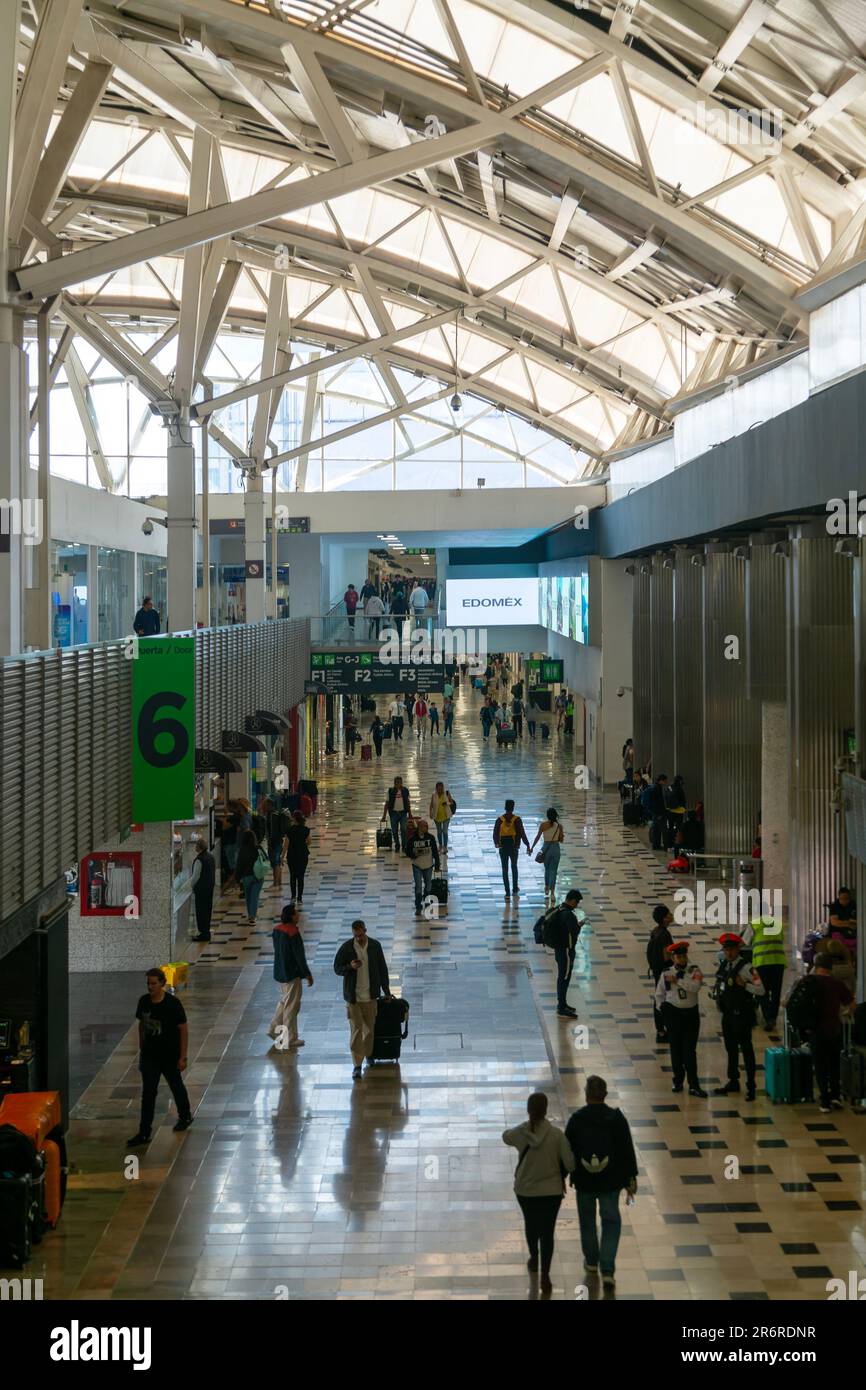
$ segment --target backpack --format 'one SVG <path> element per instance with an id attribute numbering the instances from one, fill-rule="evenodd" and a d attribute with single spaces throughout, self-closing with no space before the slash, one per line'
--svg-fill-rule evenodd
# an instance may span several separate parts
<path id="1" fill-rule="evenodd" d="M 612 1143 L 614 1126 L 609 1122 L 590 1122 L 589 1117 L 583 1117 L 583 1122 L 574 1128 L 572 1148 L 576 1162 L 576 1171 L 585 1176 L 600 1178 L 606 1174 L 610 1166 L 612 1157 Z"/>
<path id="2" fill-rule="evenodd" d="M 553 948 L 558 944 L 557 940 L 553 933 L 553 924 L 560 912 L 561 908 L 554 908 L 544 916 L 542 934 L 544 945 Z"/>
<path id="3" fill-rule="evenodd" d="M 817 976 L 808 975 L 798 979 L 793 986 L 785 1005 L 788 1022 L 802 1035 L 811 1031 L 816 1027 L 818 1012 L 818 995 Z"/>
<path id="4" fill-rule="evenodd" d="M 559 911 L 559 907 L 553 907 L 539 917 L 535 923 L 533 929 L 534 941 L 539 945 L 547 945 L 550 943 L 545 940 L 545 935 L 548 922 Z"/>
<path id="5" fill-rule="evenodd" d="M 253 875 L 259 882 L 263 882 L 266 876 L 269 861 L 263 849 L 259 847 L 256 860 L 253 866 Z"/>

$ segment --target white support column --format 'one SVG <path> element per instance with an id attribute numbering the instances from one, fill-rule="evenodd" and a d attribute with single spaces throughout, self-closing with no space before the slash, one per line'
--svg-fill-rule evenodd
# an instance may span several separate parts
<path id="1" fill-rule="evenodd" d="M 272 469 L 271 474 L 271 586 L 269 594 L 270 604 L 269 616 L 275 621 L 279 615 L 278 606 L 278 530 L 277 523 L 278 469 Z"/>
<path id="2" fill-rule="evenodd" d="M 210 554 L 209 511 L 209 443 L 207 421 L 201 427 L 201 468 L 202 484 L 201 527 L 202 587 L 196 591 L 197 609 L 197 621 L 204 627 L 210 627 L 210 587 L 209 576 Z"/>
<path id="3" fill-rule="evenodd" d="M 167 454 L 167 630 L 177 632 L 192 630 L 195 624 L 196 568 L 195 462 L 188 411 L 183 410 L 169 432 Z"/>
<path id="4" fill-rule="evenodd" d="M 87 550 L 87 643 L 94 644 L 98 639 L 98 546 L 90 545 Z"/>
<path id="5" fill-rule="evenodd" d="M 247 571 L 245 580 L 246 622 L 262 622 L 266 616 L 266 588 L 265 584 L 266 560 L 266 502 L 262 475 L 247 479 L 244 507 L 245 529 L 245 567 Z M 256 576 L 249 573 L 253 563 L 258 567 Z"/>
<path id="6" fill-rule="evenodd" d="M 18 654 L 23 648 L 25 635 L 23 618 L 25 601 L 24 548 L 23 524 L 27 517 L 25 479 L 23 472 L 22 428 L 29 444 L 29 430 L 21 417 L 22 381 L 26 381 L 26 360 L 23 351 L 11 341 L 0 341 L 0 656 Z"/>

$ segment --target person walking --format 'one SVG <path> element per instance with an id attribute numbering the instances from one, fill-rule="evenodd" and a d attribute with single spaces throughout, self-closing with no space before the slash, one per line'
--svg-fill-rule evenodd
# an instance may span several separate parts
<path id="1" fill-rule="evenodd" d="M 436 827 L 438 847 L 444 854 L 448 854 L 448 837 L 449 823 L 456 809 L 456 803 L 442 781 L 438 781 L 430 800 L 429 814 L 431 821 Z"/>
<path id="2" fill-rule="evenodd" d="M 423 696 L 419 694 L 415 702 L 413 711 L 416 728 L 416 735 L 419 740 L 423 740 L 425 736 L 428 711 L 428 706 L 426 701 Z"/>
<path id="3" fill-rule="evenodd" d="M 274 954 L 274 978 L 280 986 L 280 997 L 267 1031 L 269 1037 L 276 1041 L 279 1050 L 296 1050 L 304 1045 L 304 1040 L 299 1039 L 297 1021 L 301 1004 L 303 981 L 311 988 L 314 982 L 306 959 L 303 940 L 298 926 L 299 914 L 294 901 L 282 907 L 280 922 L 275 925 L 272 935 Z"/>
<path id="4" fill-rule="evenodd" d="M 195 842 L 197 852 L 193 862 L 191 881 L 194 902 L 197 933 L 192 939 L 196 942 L 209 942 L 211 938 L 211 923 L 216 871 L 215 858 L 208 848 L 207 841 L 200 837 Z"/>
<path id="5" fill-rule="evenodd" d="M 527 1267 L 532 1275 L 540 1273 L 540 1290 L 548 1298 L 552 1292 L 550 1272 L 554 1250 L 554 1232 L 565 1189 L 565 1176 L 574 1169 L 575 1158 L 563 1132 L 547 1120 L 548 1100 L 546 1093 L 538 1092 L 529 1096 L 527 1103 L 528 1120 L 515 1128 L 505 1130 L 501 1136 L 505 1144 L 518 1150 L 520 1156 L 514 1173 L 514 1192 L 523 1215 L 526 1240 L 529 1252 Z"/>
<path id="6" fill-rule="evenodd" d="M 842 1015 L 851 1013 L 855 998 L 845 983 L 833 976 L 833 957 L 822 950 L 815 958 L 814 971 L 816 996 L 815 1001 L 814 1026 L 808 1034 L 820 1096 L 820 1112 L 825 1113 L 842 1108 L 841 1089 Z"/>
<path id="7" fill-rule="evenodd" d="M 522 739 L 523 725 L 523 714 L 524 708 L 522 700 L 518 697 L 514 696 L 511 701 L 511 720 L 518 739 Z"/>
<path id="8" fill-rule="evenodd" d="M 428 822 L 421 818 L 417 823 L 414 833 L 410 835 L 407 847 L 408 856 L 412 863 L 415 899 L 415 917 L 422 916 L 423 900 L 430 895 L 433 869 L 439 872 L 441 862 L 436 840 L 429 832 Z"/>
<path id="9" fill-rule="evenodd" d="M 282 867 L 284 856 L 285 814 L 270 797 L 265 797 L 259 804 L 253 820 L 253 827 L 259 843 L 262 847 L 267 846 L 267 856 L 272 870 L 274 887 L 281 888 Z M 262 835 L 257 834 L 261 829 Z"/>
<path id="10" fill-rule="evenodd" d="M 544 867 L 545 889 L 545 899 L 552 903 L 555 898 L 555 890 L 561 854 L 561 846 L 564 840 L 564 833 L 556 808 L 548 806 L 545 819 L 541 824 L 534 840 L 528 851 L 530 855 L 541 837 L 544 843 L 540 858 Z"/>
<path id="11" fill-rule="evenodd" d="M 727 1057 L 727 1084 L 714 1090 L 713 1095 L 720 1096 L 740 1093 L 738 1056 L 741 1050 L 746 1074 L 746 1101 L 754 1101 L 756 1092 L 756 1061 L 752 1037 L 755 1020 L 755 999 L 764 995 L 764 986 L 752 964 L 747 962 L 742 955 L 743 941 L 741 935 L 727 931 L 719 937 L 722 955 L 717 972 L 713 994 L 721 1014 L 723 1036 Z"/>
<path id="12" fill-rule="evenodd" d="M 135 634 L 140 637 L 147 637 L 157 635 L 160 630 L 160 620 L 159 613 L 155 610 L 150 596 L 145 596 L 140 607 L 133 620 L 133 626 Z"/>
<path id="13" fill-rule="evenodd" d="M 344 739 L 346 756 L 350 757 L 354 757 L 354 751 L 355 743 L 359 737 L 359 733 L 356 716 L 351 711 L 346 714 L 344 725 Z"/>
<path id="14" fill-rule="evenodd" d="M 506 899 L 519 895 L 518 878 L 518 855 L 521 841 L 529 849 L 529 843 L 520 817 L 514 815 L 515 802 L 511 799 L 505 801 L 504 814 L 496 818 L 493 831 L 493 841 L 499 852 Z M 510 891 L 508 871 L 510 864 L 512 882 Z"/>
<path id="15" fill-rule="evenodd" d="M 364 613 L 368 623 L 368 639 L 378 638 L 382 619 L 384 615 L 384 604 L 374 588 L 365 600 Z"/>
<path id="16" fill-rule="evenodd" d="M 663 1016 L 669 1041 L 673 1076 L 672 1092 L 682 1093 L 684 1077 L 688 1079 L 690 1097 L 706 1098 L 707 1094 L 700 1086 L 697 1067 L 697 1047 L 700 1025 L 698 997 L 703 984 L 703 976 L 699 969 L 688 962 L 689 942 L 677 941 L 666 949 L 670 962 L 658 980 L 655 997 L 657 1006 Z"/>
<path id="17" fill-rule="evenodd" d="M 385 727 L 379 715 L 376 714 L 371 724 L 370 733 L 375 749 L 377 759 L 381 758 Z"/>
<path id="18" fill-rule="evenodd" d="M 353 584 L 349 583 L 343 597 L 343 601 L 346 609 L 348 626 L 354 634 L 355 625 L 355 617 L 360 597 Z"/>
<path id="19" fill-rule="evenodd" d="M 585 1273 L 596 1274 L 600 1270 L 604 1287 L 615 1286 L 615 1264 L 621 1231 L 620 1194 L 625 1189 L 629 1204 L 636 1194 L 638 1166 L 630 1128 L 622 1111 L 607 1105 L 607 1086 L 603 1077 L 592 1075 L 587 1078 L 585 1085 L 585 1105 L 570 1117 L 564 1134 L 575 1159 L 570 1181 L 575 1189 Z M 599 1243 L 598 1216 L 601 1223 L 601 1239 Z"/>
<path id="20" fill-rule="evenodd" d="M 429 601 L 428 591 L 417 580 L 409 598 L 409 604 L 413 620 L 413 628 L 419 631 L 422 627 Z"/>
<path id="21" fill-rule="evenodd" d="M 527 712 L 527 727 L 530 740 L 536 739 L 536 727 L 541 711 L 536 703 L 534 694 L 530 691 Z"/>
<path id="22" fill-rule="evenodd" d="M 744 934 L 745 944 L 752 949 L 752 962 L 764 987 L 763 995 L 760 999 L 760 1006 L 763 1014 L 765 1030 L 771 1031 L 775 1028 L 781 1001 L 782 985 L 787 962 L 783 922 L 770 915 L 753 919 Z"/>
<path id="23" fill-rule="evenodd" d="M 446 694 L 443 703 L 443 738 L 453 737 L 454 703 L 453 697 Z"/>
<path id="24" fill-rule="evenodd" d="M 142 1078 L 142 1090 L 139 1129 L 127 1142 L 130 1147 L 147 1144 L 150 1140 L 160 1079 L 165 1078 L 179 1113 L 173 1132 L 184 1132 L 193 1121 L 189 1097 L 181 1074 L 187 1069 L 188 1043 L 188 1025 L 184 1008 L 178 999 L 166 991 L 166 975 L 160 967 L 154 967 L 146 973 L 146 994 L 139 999 L 135 1015 L 139 1023 L 139 1068 Z"/>
<path id="25" fill-rule="evenodd" d="M 633 783 L 635 750 L 632 738 L 627 738 L 623 746 L 622 753 L 622 764 L 624 775 L 624 781 L 629 785 Z"/>
<path id="26" fill-rule="evenodd" d="M 226 882 L 226 890 L 233 880 L 239 884 L 242 890 L 246 906 L 248 927 L 255 927 L 259 899 L 268 865 L 267 857 L 259 845 L 253 831 L 249 829 L 242 832 L 240 838 L 240 845 L 235 869 Z"/>
<path id="27" fill-rule="evenodd" d="M 392 731 L 395 742 L 402 741 L 404 725 L 404 721 L 406 713 L 406 705 L 398 694 L 392 701 L 389 707 L 389 714 L 391 719 Z"/>
<path id="28" fill-rule="evenodd" d="M 646 950 L 646 957 L 649 969 L 653 979 L 653 1011 L 656 1035 L 655 1040 L 658 1045 L 667 1043 L 668 1039 L 665 1016 L 660 1005 L 656 1001 L 656 989 L 659 979 L 669 962 L 668 948 L 674 943 L 670 928 L 674 921 L 673 915 L 665 905 L 659 904 L 653 908 L 652 917 L 654 925 L 651 931 Z"/>
<path id="29" fill-rule="evenodd" d="M 412 731 L 414 718 L 414 711 L 416 700 L 416 696 L 411 692 L 406 692 L 404 699 L 409 730 Z"/>
<path id="30" fill-rule="evenodd" d="M 480 713 L 480 719 L 482 723 L 483 733 L 483 739 L 489 740 L 491 728 L 494 722 L 495 714 L 495 709 L 491 700 L 487 698 L 481 708 Z"/>
<path id="31" fill-rule="evenodd" d="M 451 676 L 446 676 L 443 686 L 443 695 L 445 699 L 453 698 L 454 692 L 454 685 Z"/>
<path id="32" fill-rule="evenodd" d="M 379 995 L 391 1000 L 389 976 L 384 954 L 380 943 L 367 935 L 365 921 L 357 918 L 351 925 L 352 937 L 339 947 L 334 960 L 334 972 L 343 979 L 343 994 L 350 1026 L 350 1047 L 353 1063 L 352 1079 L 359 1079 L 362 1074 L 362 1062 L 371 1057 Z"/>
<path id="33" fill-rule="evenodd" d="M 440 734 L 439 725 L 439 713 L 438 708 L 434 700 L 430 700 L 428 711 L 430 726 L 430 730 L 431 740 L 434 733 L 438 736 Z"/>
<path id="34" fill-rule="evenodd" d="M 559 910 L 550 913 L 545 920 L 544 939 L 552 945 L 557 966 L 557 1016 L 565 1018 L 578 1018 L 577 1011 L 567 1003 L 567 993 L 573 970 L 576 953 L 576 946 L 583 922 L 577 915 L 582 897 L 580 890 L 573 889 L 568 892 Z"/>
<path id="35" fill-rule="evenodd" d="M 382 813 L 382 821 L 389 820 L 392 833 L 392 847 L 394 852 L 407 851 L 407 822 L 411 809 L 409 792 L 404 786 L 402 777 L 396 776 L 390 789 L 388 790 Z"/>
<path id="36" fill-rule="evenodd" d="M 557 714 L 557 732 L 561 729 L 568 700 L 565 691 L 561 690 L 557 696 L 555 702 L 555 707 Z"/>
<path id="37" fill-rule="evenodd" d="M 303 905 L 304 884 L 309 858 L 309 846 L 310 830 L 301 811 L 294 811 L 285 838 L 285 861 L 288 867 L 290 900 L 299 907 Z"/>

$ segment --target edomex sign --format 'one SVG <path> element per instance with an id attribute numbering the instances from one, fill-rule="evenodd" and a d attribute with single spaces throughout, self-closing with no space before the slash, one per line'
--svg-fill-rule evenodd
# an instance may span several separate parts
<path id="1" fill-rule="evenodd" d="M 141 823 L 190 818 L 194 812 L 195 743 L 195 638 L 165 635 L 137 640 L 137 654 L 133 667 L 133 822 Z"/>

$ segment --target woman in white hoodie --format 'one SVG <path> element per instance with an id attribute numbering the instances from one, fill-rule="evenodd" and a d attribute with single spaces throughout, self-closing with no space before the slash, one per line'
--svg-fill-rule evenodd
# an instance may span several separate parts
<path id="1" fill-rule="evenodd" d="M 520 1153 L 514 1179 L 514 1190 L 524 1218 L 526 1238 L 529 1249 L 528 1270 L 533 1274 L 538 1272 L 540 1255 L 541 1277 L 540 1286 L 543 1294 L 548 1295 L 553 1291 L 549 1274 L 554 1248 L 554 1231 L 559 1210 L 565 1191 L 565 1177 L 576 1167 L 575 1158 L 562 1130 L 546 1120 L 548 1101 L 546 1093 L 532 1093 L 527 1102 L 528 1121 L 516 1128 L 504 1131 L 502 1136 L 504 1144 L 517 1148 Z"/>

